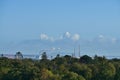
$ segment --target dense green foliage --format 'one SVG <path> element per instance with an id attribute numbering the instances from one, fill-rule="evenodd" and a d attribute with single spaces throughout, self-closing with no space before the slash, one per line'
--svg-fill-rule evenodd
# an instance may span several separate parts
<path id="1" fill-rule="evenodd" d="M 94 56 L 96 57 L 92 58 L 86 55 L 82 56 L 80 59 L 72 57 L 68 55 L 62 56 L 58 55 L 53 59 L 51 60 L 47 59 L 47 57 L 46 53 L 44 53 L 41 60 L 23 59 L 22 60 L 16 59 L 10 59 L 3 57 L 0 58 L 0 80 L 120 80 L 120 60 L 118 59 L 107 59 L 104 57 Z"/>

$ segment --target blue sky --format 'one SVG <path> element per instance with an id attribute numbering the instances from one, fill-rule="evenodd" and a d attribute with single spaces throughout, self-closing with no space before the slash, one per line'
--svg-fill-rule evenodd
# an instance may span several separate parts
<path id="1" fill-rule="evenodd" d="M 80 37 L 88 39 L 90 39 L 102 34 L 103 35 L 111 37 L 120 38 L 120 1 L 118 0 L 0 0 L 0 44 L 4 45 L 4 43 L 14 42 L 18 42 L 24 40 L 35 39 L 39 39 L 41 33 L 45 33 L 51 36 L 57 37 L 62 34 L 66 32 L 76 33 L 80 34 Z"/>

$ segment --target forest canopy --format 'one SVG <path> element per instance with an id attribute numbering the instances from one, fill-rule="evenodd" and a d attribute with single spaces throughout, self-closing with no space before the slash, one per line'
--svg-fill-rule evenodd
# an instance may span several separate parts
<path id="1" fill-rule="evenodd" d="M 97 56 L 97 55 L 93 58 L 87 55 L 84 55 L 79 58 L 76 58 L 69 55 L 61 56 L 58 54 L 55 58 L 51 59 L 47 59 L 47 54 L 44 52 L 40 60 L 26 59 L 11 59 L 4 57 L 0 57 L 0 80 L 120 80 L 120 59 L 106 59 L 105 57 Z"/>

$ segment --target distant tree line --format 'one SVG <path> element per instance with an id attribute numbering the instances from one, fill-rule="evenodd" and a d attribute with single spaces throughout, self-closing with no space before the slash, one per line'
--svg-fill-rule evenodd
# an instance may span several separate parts
<path id="1" fill-rule="evenodd" d="M 85 55 L 81 56 L 80 58 L 76 58 L 69 55 L 61 56 L 59 54 L 54 58 L 50 60 L 47 57 L 47 55 L 45 51 L 42 55 L 40 60 L 25 59 L 19 60 L 21 59 L 9 59 L 5 57 L 1 57 L 0 60 L 0 80 L 120 80 L 120 59 L 107 59 L 103 56 L 104 57 L 98 56 L 97 55 L 93 58 L 89 57 L 91 56 Z"/>

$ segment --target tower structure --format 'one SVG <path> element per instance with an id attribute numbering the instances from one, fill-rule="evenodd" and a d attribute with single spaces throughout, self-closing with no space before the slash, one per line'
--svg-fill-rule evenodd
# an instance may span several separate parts
<path id="1" fill-rule="evenodd" d="M 80 54 L 80 45 L 79 44 L 78 49 L 79 59 L 81 55 Z"/>

